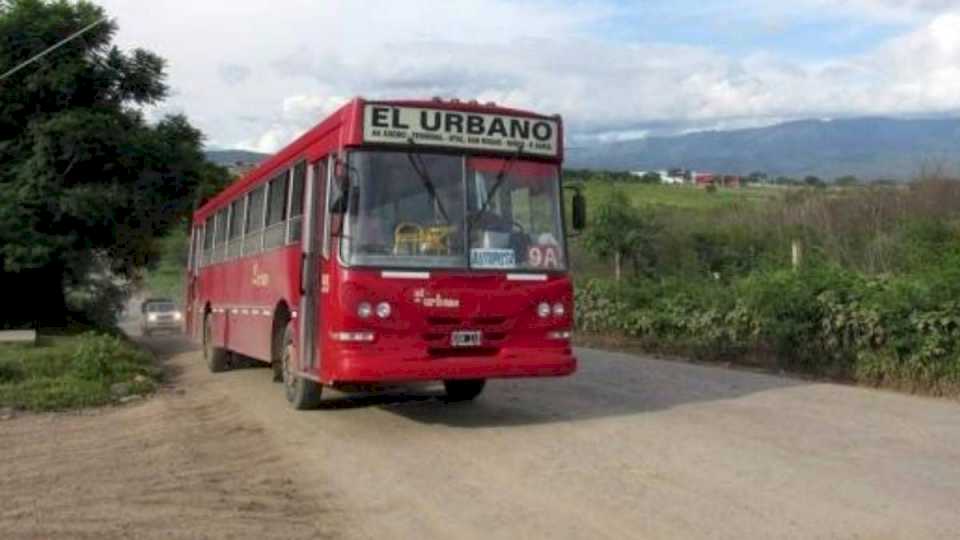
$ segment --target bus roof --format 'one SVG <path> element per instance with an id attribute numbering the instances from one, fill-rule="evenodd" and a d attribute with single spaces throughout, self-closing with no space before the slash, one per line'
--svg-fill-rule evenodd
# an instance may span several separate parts
<path id="1" fill-rule="evenodd" d="M 503 107 L 491 103 L 483 104 L 476 101 L 442 100 L 436 98 L 429 100 L 366 100 L 360 97 L 355 97 L 301 136 L 231 184 L 194 212 L 194 224 L 200 224 L 217 210 L 252 187 L 266 180 L 280 169 L 289 166 L 302 159 L 312 161 L 326 154 L 331 150 L 361 144 L 363 139 L 363 113 L 365 104 L 373 104 L 400 107 L 424 108 L 487 114 L 495 114 L 536 119 L 560 121 L 560 117 L 544 115 L 525 110 Z M 558 157 L 562 157 L 562 143 Z M 336 137 L 336 140 L 328 141 L 329 137 Z M 339 128 L 344 128 L 337 137 Z"/>

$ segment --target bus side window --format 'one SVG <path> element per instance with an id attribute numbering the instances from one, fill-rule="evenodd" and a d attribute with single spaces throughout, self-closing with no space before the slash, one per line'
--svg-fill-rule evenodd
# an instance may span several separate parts
<path id="1" fill-rule="evenodd" d="M 292 180 L 290 188 L 287 236 L 287 243 L 294 244 L 301 242 L 302 234 L 304 203 L 303 199 L 306 173 L 306 166 L 305 162 L 300 162 L 295 167 L 293 171 Z"/>
<path id="2" fill-rule="evenodd" d="M 286 230 L 286 220 L 289 177 L 289 170 L 273 178 L 269 185 L 268 198 L 266 214 L 266 228 L 264 234 L 264 249 L 270 249 L 281 245 L 285 242 Z"/>
<path id="3" fill-rule="evenodd" d="M 245 228 L 244 255 L 259 253 L 262 247 L 265 208 L 265 192 L 266 186 L 261 186 L 248 194 L 248 205 Z"/>
<path id="4" fill-rule="evenodd" d="M 225 208 L 217 212 L 216 227 L 216 232 L 214 252 L 214 262 L 220 262 L 225 260 L 226 252 L 226 245 L 228 218 L 228 208 Z"/>
<path id="5" fill-rule="evenodd" d="M 207 266 L 212 262 L 211 258 L 213 246 L 214 232 L 214 217 L 212 216 L 206 219 L 204 228 L 201 261 L 201 266 Z"/>
<path id="6" fill-rule="evenodd" d="M 241 254 L 242 244 L 242 235 L 245 198 L 242 198 L 235 201 L 231 204 L 231 209 L 228 234 L 228 238 L 227 259 L 238 258 Z"/>

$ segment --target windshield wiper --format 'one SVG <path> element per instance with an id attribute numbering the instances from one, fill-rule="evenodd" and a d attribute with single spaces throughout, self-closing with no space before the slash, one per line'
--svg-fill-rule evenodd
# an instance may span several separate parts
<path id="1" fill-rule="evenodd" d="M 450 220 L 441 200 L 438 196 L 435 185 L 429 176 L 427 168 L 420 154 L 416 154 L 416 159 L 414 156 L 414 152 L 411 150 L 407 152 L 407 157 L 412 167 L 420 178 L 426 190 L 442 216 L 445 222 L 449 224 Z M 412 148 L 417 146 L 413 138 L 407 139 Z"/>
<path id="2" fill-rule="evenodd" d="M 507 177 L 517 159 L 522 155 L 524 147 L 523 143 L 520 143 L 515 152 L 508 161 L 504 162 L 496 177 L 494 184 L 486 194 L 484 202 L 481 208 L 473 214 L 468 222 L 468 234 L 478 218 L 484 214 L 489 207 L 490 203 L 493 199 Z"/>

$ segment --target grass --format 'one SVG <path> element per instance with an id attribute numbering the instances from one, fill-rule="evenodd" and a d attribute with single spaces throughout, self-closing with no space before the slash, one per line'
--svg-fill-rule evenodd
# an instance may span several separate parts
<path id="1" fill-rule="evenodd" d="M 634 206 L 646 206 L 650 205 L 684 209 L 702 210 L 735 207 L 739 205 L 751 205 L 762 204 L 783 196 L 784 189 L 764 186 L 737 188 L 720 188 L 713 192 L 709 192 L 705 189 L 691 185 L 665 185 L 619 182 L 588 181 L 583 184 L 588 201 L 592 203 L 601 200 L 605 191 L 616 188 L 626 193 Z"/>
<path id="2" fill-rule="evenodd" d="M 659 225 L 672 231 L 689 228 L 710 227 L 700 222 L 713 220 L 715 216 L 726 215 L 752 214 L 761 209 L 780 203 L 798 189 L 769 186 L 753 186 L 738 188 L 719 188 L 711 193 L 700 187 L 689 185 L 644 184 L 631 181 L 608 181 L 574 177 L 572 181 L 582 186 L 588 202 L 588 216 L 594 216 L 597 208 L 613 191 L 626 196 L 634 207 L 649 212 L 656 212 Z M 568 244 L 570 262 L 573 275 L 579 280 L 596 277 L 607 278 L 614 276 L 611 262 L 602 260 L 587 251 L 579 237 L 572 236 Z"/>
<path id="3" fill-rule="evenodd" d="M 93 333 L 70 336 L 41 336 L 36 345 L 0 345 L 0 406 L 32 411 L 67 410 L 104 405 L 116 401 L 110 387 L 116 383 L 129 383 L 131 394 L 143 394 L 151 392 L 163 374 L 154 366 L 151 355 L 123 338 Z"/>

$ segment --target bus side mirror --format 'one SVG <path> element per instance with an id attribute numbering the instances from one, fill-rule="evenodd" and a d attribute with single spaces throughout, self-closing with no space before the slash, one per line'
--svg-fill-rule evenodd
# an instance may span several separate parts
<path id="1" fill-rule="evenodd" d="M 572 210 L 572 226 L 575 231 L 582 231 L 586 226 L 587 218 L 586 197 L 578 190 L 574 195 L 572 201 L 573 205 Z"/>

